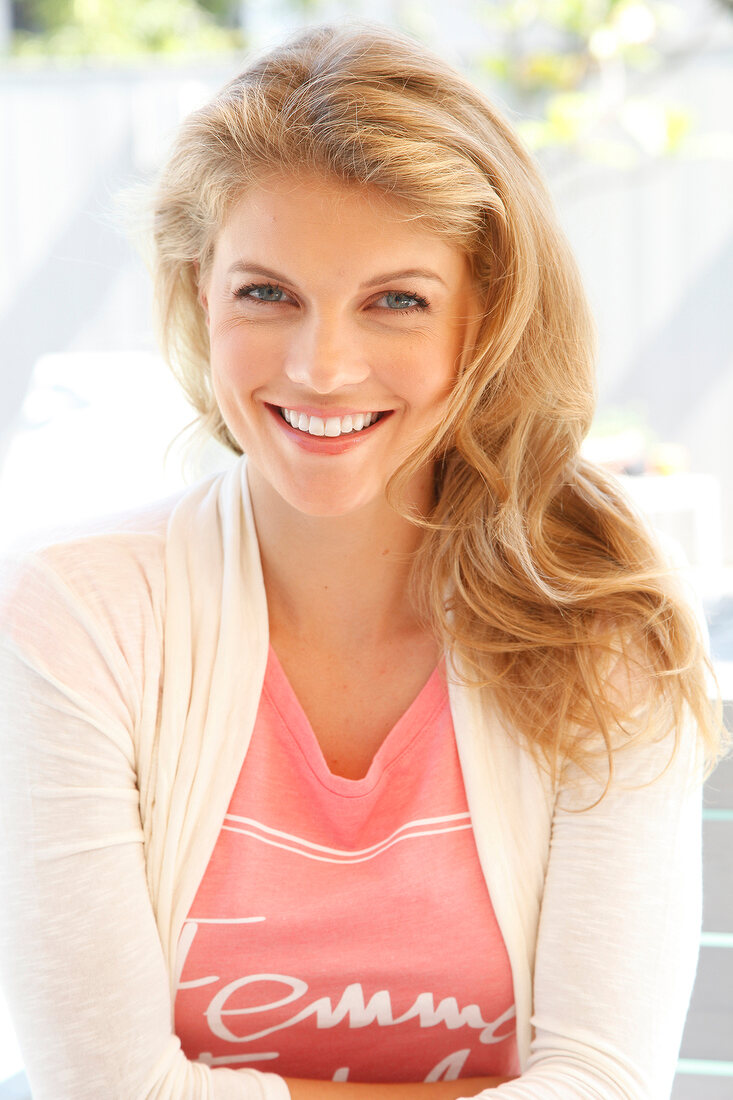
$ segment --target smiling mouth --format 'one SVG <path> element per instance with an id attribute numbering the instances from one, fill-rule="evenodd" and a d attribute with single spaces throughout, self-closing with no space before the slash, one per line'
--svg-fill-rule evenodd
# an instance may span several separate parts
<path id="1" fill-rule="evenodd" d="M 370 427 L 389 414 L 388 412 L 353 413 L 340 417 L 331 417 L 323 418 L 302 413 L 282 407 L 277 407 L 280 415 L 292 428 L 310 436 L 336 438 L 345 435 L 351 435 L 359 433 Z"/>

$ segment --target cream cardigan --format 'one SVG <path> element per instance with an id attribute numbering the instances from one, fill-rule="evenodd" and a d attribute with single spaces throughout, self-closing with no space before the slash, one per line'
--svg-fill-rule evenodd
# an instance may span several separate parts
<path id="1" fill-rule="evenodd" d="M 9 571 L 0 621 L 0 721 L 5 778 L 2 806 L 2 975 L 36 1100 L 284 1100 L 289 1094 L 282 1077 L 254 1070 L 212 1069 L 186 1061 L 171 1027 L 178 936 L 215 843 L 249 743 L 269 649 L 267 606 L 243 460 L 161 509 L 31 554 Z M 667 1100 L 696 965 L 700 925 L 700 799 L 694 731 L 687 731 L 673 765 L 654 784 L 640 788 L 667 760 L 668 745 L 649 746 L 618 754 L 618 781 L 600 805 L 580 812 L 600 791 L 588 778 L 555 791 L 525 749 L 503 729 L 487 697 L 451 682 L 451 710 L 479 857 L 512 965 L 522 1077 L 486 1094 L 505 1100 Z"/>

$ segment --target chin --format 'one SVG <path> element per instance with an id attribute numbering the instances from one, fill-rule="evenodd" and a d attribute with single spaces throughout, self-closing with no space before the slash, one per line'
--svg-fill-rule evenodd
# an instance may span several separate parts
<path id="1" fill-rule="evenodd" d="M 347 516 L 361 511 L 374 503 L 376 498 L 365 496 L 355 496 L 353 492 L 340 494 L 327 494 L 320 492 L 309 494 L 300 494 L 296 493 L 288 494 L 282 498 L 294 509 L 304 515 L 315 517 L 332 518 Z M 382 496 L 382 503 L 386 502 Z"/>
<path id="2" fill-rule="evenodd" d="M 337 518 L 375 510 L 380 511 L 388 507 L 385 490 L 388 478 L 385 470 L 384 480 L 373 470 L 348 471 L 342 470 L 322 470 L 318 473 L 282 468 L 272 461 L 259 463 L 255 455 L 250 456 L 250 486 L 255 478 L 263 504 L 269 497 L 270 506 L 278 508 L 278 502 L 300 515 L 318 518 Z"/>

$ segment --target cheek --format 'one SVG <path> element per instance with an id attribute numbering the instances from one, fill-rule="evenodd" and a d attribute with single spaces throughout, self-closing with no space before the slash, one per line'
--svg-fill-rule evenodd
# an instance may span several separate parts
<path id="1" fill-rule="evenodd" d="M 238 327 L 217 334 L 210 340 L 210 354 L 212 383 L 216 392 L 238 394 L 242 398 L 267 382 L 279 368 L 280 356 L 276 342 L 270 337 Z"/>
<path id="2" fill-rule="evenodd" d="M 442 404 L 448 399 L 457 378 L 457 365 L 459 353 L 453 344 L 446 344 L 426 354 L 419 362 L 412 377 L 412 388 L 415 402 L 429 410 Z"/>

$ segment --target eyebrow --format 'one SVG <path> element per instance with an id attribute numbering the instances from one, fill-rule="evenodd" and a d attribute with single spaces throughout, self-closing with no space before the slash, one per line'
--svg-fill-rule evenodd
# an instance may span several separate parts
<path id="1" fill-rule="evenodd" d="M 398 279 L 411 278 L 417 278 L 426 279 L 438 282 L 445 286 L 445 282 L 437 273 L 422 269 L 405 269 L 378 275 L 361 284 L 362 288 L 369 288 Z M 243 260 L 233 263 L 227 271 L 227 276 L 236 273 L 249 273 L 280 282 L 292 282 L 289 278 L 271 269 Z"/>

